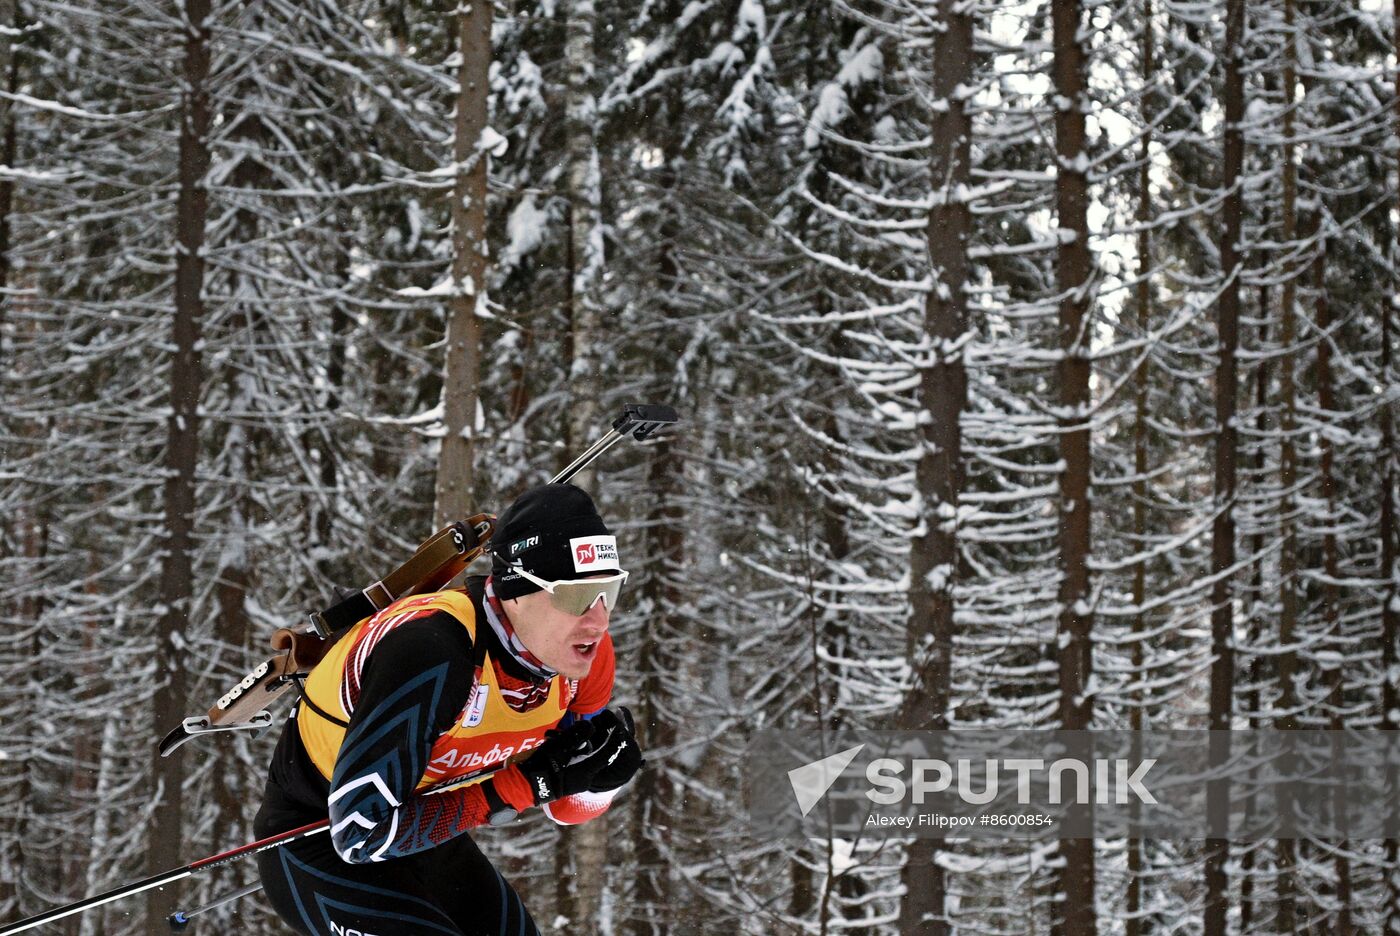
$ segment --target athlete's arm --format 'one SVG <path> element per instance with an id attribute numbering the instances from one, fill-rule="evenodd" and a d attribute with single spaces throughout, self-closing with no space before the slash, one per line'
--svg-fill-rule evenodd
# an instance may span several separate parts
<path id="1" fill-rule="evenodd" d="M 425 850 L 486 821 L 490 809 L 484 791 L 476 786 L 433 796 L 416 796 L 414 790 L 424 773 L 433 743 L 460 713 L 470 692 L 474 674 L 471 647 L 464 628 L 444 612 L 405 623 L 383 638 L 371 651 L 361 673 L 359 693 L 335 764 L 328 800 L 333 844 L 343 860 L 353 863 L 377 861 Z"/>
<path id="2" fill-rule="evenodd" d="M 611 635 L 607 634 L 600 645 L 598 657 L 594 662 L 587 677 L 580 681 L 578 692 L 571 702 L 562 726 L 578 720 L 590 720 L 602 713 L 611 701 L 615 676 L 615 653 Z M 595 792 L 587 791 L 564 797 L 544 805 L 543 810 L 556 824 L 572 825 L 590 821 L 606 812 L 624 784 L 620 783 L 614 788 Z"/>
<path id="3" fill-rule="evenodd" d="M 630 713 L 608 709 L 590 721 L 597 726 L 591 745 L 595 750 L 590 758 L 598 767 L 588 779 L 586 787 L 541 806 L 551 819 L 560 825 L 574 825 L 594 819 L 608 810 L 613 800 L 644 762 L 632 729 Z"/>

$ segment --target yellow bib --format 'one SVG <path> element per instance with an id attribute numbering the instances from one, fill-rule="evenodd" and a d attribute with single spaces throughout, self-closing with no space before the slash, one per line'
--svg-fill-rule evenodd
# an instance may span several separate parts
<path id="1" fill-rule="evenodd" d="M 516 712 L 504 700 L 494 667 L 487 655 L 478 648 L 474 688 L 454 724 L 435 741 L 418 788 L 457 778 L 508 759 L 539 744 L 564 715 L 571 700 L 573 684 L 556 675 L 544 702 L 526 712 Z M 314 708 L 301 704 L 297 719 L 301 739 L 314 766 L 329 781 L 347 728 L 316 713 L 316 707 L 336 720 L 349 721 L 347 678 L 356 681 L 374 645 L 398 625 L 435 611 L 446 611 L 464 627 L 476 647 L 476 615 L 470 598 L 461 589 L 403 598 L 352 628 L 308 675 L 304 689 Z"/>

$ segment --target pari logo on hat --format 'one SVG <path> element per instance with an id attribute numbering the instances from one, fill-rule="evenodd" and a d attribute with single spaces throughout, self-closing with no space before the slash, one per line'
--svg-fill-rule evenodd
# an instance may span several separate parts
<path id="1" fill-rule="evenodd" d="M 620 571 L 616 539 L 613 535 L 596 535 L 569 539 L 569 545 L 575 573 L 588 573 L 602 571 Z"/>
<path id="2" fill-rule="evenodd" d="M 541 538 L 537 535 L 533 535 L 512 544 L 509 548 L 509 554 L 513 557 L 518 555 L 522 552 L 538 545 Z"/>
<path id="3" fill-rule="evenodd" d="M 540 579 L 558 581 L 584 577 L 591 574 L 619 571 L 617 547 L 611 532 L 597 512 L 596 506 L 586 492 L 572 484 L 552 483 L 537 486 L 522 493 L 501 516 L 493 536 L 493 576 L 497 596 L 504 600 L 521 597 L 541 589 L 515 571 L 514 567 L 521 567 Z M 592 546 L 579 553 L 578 546 Z"/>

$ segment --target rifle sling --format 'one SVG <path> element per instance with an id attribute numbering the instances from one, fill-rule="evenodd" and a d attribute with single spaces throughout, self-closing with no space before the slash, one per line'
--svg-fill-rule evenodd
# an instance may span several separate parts
<path id="1" fill-rule="evenodd" d="M 318 614 L 329 635 L 344 630 L 387 606 L 430 578 L 445 565 L 477 548 L 479 544 L 477 532 L 472 524 L 458 521 L 444 527 L 422 544 L 410 559 L 383 579 L 360 592 L 351 595 Z"/>

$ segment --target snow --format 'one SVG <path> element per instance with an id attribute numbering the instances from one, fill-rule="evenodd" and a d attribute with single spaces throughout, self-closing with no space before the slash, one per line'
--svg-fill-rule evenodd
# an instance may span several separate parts
<path id="1" fill-rule="evenodd" d="M 742 63 L 744 59 L 744 52 L 732 42 L 722 41 L 716 45 L 708 57 L 708 61 L 717 66 L 722 75 Z"/>
<path id="2" fill-rule="evenodd" d="M 847 839 L 837 838 L 832 838 L 829 843 L 831 851 L 830 857 L 833 874 L 840 875 L 848 872 L 859 864 L 862 859 L 857 855 L 853 842 Z M 817 839 L 814 844 L 819 848 L 826 846 L 827 842 Z"/>
<path id="3" fill-rule="evenodd" d="M 409 238 L 405 245 L 405 250 L 410 252 L 416 249 L 420 242 L 424 224 L 423 210 L 421 204 L 417 198 L 409 198 L 405 206 L 405 214 L 409 227 Z"/>
<path id="4" fill-rule="evenodd" d="M 139 118 L 140 113 L 114 114 L 101 113 L 61 104 L 55 101 L 37 98 L 24 93 L 0 91 L 0 97 L 28 107 L 66 116 L 80 118 L 85 121 L 101 122 L 116 121 Z"/>
<path id="5" fill-rule="evenodd" d="M 822 8 L 814 38 L 803 19 L 814 11 L 765 0 L 657 1 L 599 20 L 599 223 L 587 222 L 587 249 L 570 258 L 565 211 L 563 23 L 545 9 L 504 5 L 494 23 L 491 128 L 474 142 L 492 158 L 489 203 L 495 257 L 484 274 L 452 275 L 452 92 L 467 62 L 411 8 L 406 39 L 371 7 L 252 5 L 222 11 L 218 55 L 231 68 L 213 138 L 189 711 L 333 579 L 384 575 L 432 531 L 445 321 L 468 293 L 485 341 L 472 440 L 472 509 L 499 509 L 566 460 L 567 416 L 582 402 L 567 321 L 570 275 L 587 274 L 604 309 L 598 426 L 620 399 L 670 396 L 687 420 L 675 446 L 624 444 L 599 463 L 599 501 L 639 559 L 627 602 L 617 610 L 619 643 L 666 669 L 665 681 L 619 666 L 619 699 L 683 717 L 664 749 L 648 753 L 675 791 L 666 855 L 678 929 L 814 931 L 815 914 L 788 919 L 791 875 L 763 873 L 801 861 L 831 891 L 829 930 L 890 929 L 900 896 L 896 851 L 874 856 L 852 839 L 836 842 L 841 883 L 826 880 L 826 842 L 751 846 L 740 815 L 722 815 L 747 767 L 731 741 L 762 720 L 782 728 L 886 725 L 935 647 L 910 613 L 910 587 L 947 593 L 955 606 L 949 712 L 957 724 L 1047 728 L 1061 716 L 1058 646 L 1092 651 L 1082 702 L 1115 727 L 1135 713 L 1173 728 L 1201 720 L 1210 672 L 1214 310 L 1219 297 L 1216 18 L 1189 36 L 1181 8 L 1157 21 L 1172 70 L 1155 82 L 1163 104 L 1175 77 L 1192 89 L 1172 105 L 1192 110 L 1153 127 L 1148 174 L 1152 217 L 1136 221 L 1140 23 L 1128 6 L 1098 4 L 1084 106 L 1093 144 L 1068 156 L 1062 175 L 1088 175 L 1095 261 L 1092 331 L 1081 346 L 1093 364 L 1091 404 L 1059 406 L 1056 248 L 1077 236 L 1058 224 L 1048 5 L 957 7 L 977 15 L 979 69 L 933 102 L 929 49 L 943 5 Z M 121 868 L 140 866 L 142 811 L 124 806 L 151 764 L 126 756 L 118 729 L 150 715 L 151 647 L 161 645 L 145 606 L 158 595 L 178 89 L 151 85 L 159 57 L 97 55 L 105 38 L 153 27 L 153 50 L 179 50 L 160 21 L 62 29 L 75 8 L 41 2 L 39 38 L 50 34 L 73 46 L 23 61 L 20 87 L 70 109 L 14 104 L 21 164 L 0 173 L 21 183 L 11 216 L 16 270 L 3 323 L 0 492 L 12 520 L 1 559 L 8 581 L 42 588 L 48 616 L 38 637 L 52 675 L 14 655 L 3 715 L 35 705 L 0 758 L 35 759 L 58 796 L 42 819 L 55 834 L 113 824 L 89 843 L 104 858 L 87 880 L 48 881 L 64 893 L 99 892 Z M 1395 393 L 1376 334 L 1395 220 L 1384 175 L 1368 172 L 1393 150 L 1388 67 L 1373 36 L 1364 45 L 1327 44 L 1328 30 L 1299 29 L 1317 54 L 1298 128 L 1327 206 L 1329 283 L 1339 292 L 1334 346 L 1314 326 L 1311 281 L 1300 280 L 1297 348 L 1279 349 L 1277 322 L 1256 317 L 1283 285 L 1310 272 L 1306 244 L 1292 251 L 1279 235 L 1277 104 L 1263 96 L 1278 59 L 1251 62 L 1234 633 L 1239 644 L 1237 696 L 1279 706 L 1276 662 L 1291 653 L 1304 672 L 1295 693 L 1301 719 L 1331 716 L 1325 673 L 1348 675 L 1346 717 L 1367 728 L 1385 711 L 1380 636 L 1388 574 L 1375 545 L 1383 451 L 1379 420 Z M 954 843 L 935 858 L 964 897 L 958 931 L 1042 930 L 1060 856 L 1035 846 Z M 943 502 L 923 429 L 942 411 L 933 361 L 964 367 L 963 492 Z M 1059 522 L 1072 513 L 1092 520 L 1089 590 L 1065 603 L 1096 626 L 1083 648 L 1071 643 L 1060 598 Z M 928 111 L 964 99 L 973 105 L 972 174 L 964 183 L 930 177 Z M 966 283 L 929 264 L 929 212 L 966 205 L 974 215 Z M 1286 503 L 1277 486 L 1279 365 L 1297 364 L 1299 490 Z M 1059 417 L 1092 420 L 1095 497 L 1065 504 Z M 1281 522 L 1293 517 L 1304 597 L 1294 642 L 1277 646 Z M 1153 917 L 1191 926 L 1190 862 L 1170 842 L 1162 848 Z M 66 799 L 73 732 L 115 731 L 110 753 L 89 750 L 111 795 Z M 191 775 L 189 829 L 241 828 Z M 519 828 L 492 834 L 530 880 L 548 865 Z M 1149 467 L 1133 464 L 1138 365 L 1148 374 Z M 1148 326 L 1135 320 L 1138 233 L 1152 237 Z M 911 549 L 947 530 L 956 552 L 912 581 Z M 1124 868 L 1122 838 L 1102 845 L 1105 927 Z M 1281 48 L 1275 10 L 1252 18 L 1250 49 L 1273 56 Z M 1300 869 L 1300 893 L 1335 893 L 1327 852 Z M 1333 347 L 1339 398 L 1317 401 L 1316 351 Z M 121 97 L 103 72 L 141 89 L 145 113 L 116 122 Z M 1330 442 L 1339 474 L 1334 501 L 1320 491 L 1318 446 Z M 931 320 L 939 297 L 967 299 L 961 327 Z M 253 632 L 229 633 L 219 605 L 232 592 Z M 218 570 L 248 562 L 256 595 L 237 597 L 237 579 Z M 83 625 L 94 620 L 103 655 L 88 674 Z M 239 136 L 240 113 L 264 118 L 267 139 Z M 1320 569 L 1322 537 L 1336 536 L 1340 569 Z M 613 816 L 629 836 L 635 797 L 622 797 Z M 1269 413 L 1249 409 L 1266 363 Z M 678 552 L 660 562 L 672 516 L 680 519 Z M 1339 595 L 1337 628 L 1322 619 L 1328 589 Z M 626 841 L 613 871 L 625 879 L 636 857 Z M 27 525 L 42 520 L 41 557 L 25 542 Z M 1148 530 L 1134 533 L 1132 505 L 1144 503 Z M 1369 894 L 1383 867 L 1361 861 Z M 674 125 L 662 124 L 671 101 L 681 105 Z"/>
<path id="6" fill-rule="evenodd" d="M 418 287 L 408 287 L 396 290 L 393 294 L 407 298 L 426 298 L 454 296 L 460 294 L 451 276 L 450 275 L 441 279 L 429 288 L 425 289 Z"/>
<path id="7" fill-rule="evenodd" d="M 818 103 L 811 115 L 807 129 L 804 135 L 804 144 L 810 149 L 817 147 L 821 139 L 821 131 L 827 128 L 837 126 L 849 113 L 846 92 L 838 83 L 833 82 L 824 86 L 819 94 Z"/>
<path id="8" fill-rule="evenodd" d="M 494 158 L 499 158 L 505 155 L 509 146 L 509 141 L 490 126 L 486 126 L 482 129 L 478 144 L 478 149 L 486 152 Z"/>
<path id="9" fill-rule="evenodd" d="M 53 170 L 41 171 L 27 169 L 23 167 L 13 167 L 0 165 L 0 179 L 34 183 L 45 183 L 52 182 L 59 183 L 68 181 L 73 178 L 71 173 Z"/>
<path id="10" fill-rule="evenodd" d="M 877 45 L 870 43 L 860 48 L 844 63 L 835 80 L 824 85 L 818 96 L 818 102 L 809 117 L 808 126 L 804 134 L 804 144 L 809 150 L 819 146 L 823 129 L 838 127 L 849 114 L 848 93 L 866 82 L 878 79 L 883 69 L 883 57 Z"/>
<path id="11" fill-rule="evenodd" d="M 735 43 L 741 42 L 751 34 L 761 37 L 766 31 L 766 16 L 764 8 L 760 0 L 740 0 L 739 8 L 736 17 L 736 23 L 732 37 Z"/>
<path id="12" fill-rule="evenodd" d="M 861 48 L 847 60 L 839 72 L 836 79 L 843 87 L 853 90 L 865 83 L 877 80 L 881 75 L 883 68 L 883 56 L 878 46 L 874 43 L 869 43 Z"/>

